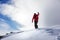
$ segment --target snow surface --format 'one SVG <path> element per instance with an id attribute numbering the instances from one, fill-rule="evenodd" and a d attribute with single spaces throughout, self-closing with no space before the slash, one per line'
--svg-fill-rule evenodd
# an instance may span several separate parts
<path id="1" fill-rule="evenodd" d="M 51 29 L 46 30 L 42 30 L 36 29 L 38 30 L 33 29 L 35 30 L 26 31 L 19 33 L 13 35 L 2 39 L 3 40 L 59 40 L 59 39 L 58 35 L 54 34 L 53 36 L 53 29 L 51 33 Z M 56 31 L 55 30 L 55 32 L 56 32 Z"/>

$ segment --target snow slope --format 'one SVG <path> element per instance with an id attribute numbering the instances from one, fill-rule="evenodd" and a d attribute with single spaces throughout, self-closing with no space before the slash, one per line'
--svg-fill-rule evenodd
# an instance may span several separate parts
<path id="1" fill-rule="evenodd" d="M 54 36 L 44 30 L 30 30 L 32 31 L 27 31 L 16 34 L 2 39 L 3 40 L 57 40 L 57 36 Z"/>

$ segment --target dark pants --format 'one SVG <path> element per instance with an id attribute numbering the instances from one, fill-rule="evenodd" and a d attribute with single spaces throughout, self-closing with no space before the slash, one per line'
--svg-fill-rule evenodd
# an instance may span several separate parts
<path id="1" fill-rule="evenodd" d="M 34 22 L 35 29 L 39 28 L 38 27 L 37 23 L 39 22 L 35 21 Z"/>

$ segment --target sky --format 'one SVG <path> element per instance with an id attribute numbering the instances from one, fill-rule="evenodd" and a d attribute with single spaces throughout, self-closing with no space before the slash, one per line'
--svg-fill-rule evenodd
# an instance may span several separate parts
<path id="1" fill-rule="evenodd" d="M 0 35 L 4 35 L 6 33 L 11 31 L 15 31 L 20 30 L 18 29 L 22 27 L 22 24 L 15 22 L 17 21 L 12 20 L 10 16 L 6 13 L 7 14 L 3 13 L 3 9 L 4 10 L 6 5 L 12 5 L 12 4 L 11 0 L 0 0 Z"/>
<path id="2" fill-rule="evenodd" d="M 5 0 L 7 1 L 1 0 L 0 7 L 1 8 L 0 11 L 2 14 L 7 15 L 13 20 L 19 23 L 20 24 L 24 25 L 24 29 L 27 28 L 25 29 L 34 28 L 34 24 L 32 22 L 32 18 L 33 14 L 39 12 L 40 13 L 39 18 L 38 26 L 41 28 L 42 27 L 49 27 L 57 25 L 60 25 L 60 17 L 59 19 L 60 15 L 60 10 L 59 12 L 60 8 L 60 1 L 58 0 Z"/>
<path id="3" fill-rule="evenodd" d="M 46 4 L 45 8 L 46 6 L 45 11 L 45 21 L 46 25 L 50 26 L 59 25 L 60 25 L 60 17 L 59 19 L 60 15 L 60 1 L 58 0 L 49 0 L 47 3 L 49 4 Z"/>
<path id="4" fill-rule="evenodd" d="M 16 27 L 20 26 L 22 25 L 20 25 L 16 22 L 12 20 L 11 19 L 11 18 L 6 15 L 0 14 L 0 20 L 1 22 L 6 22 L 4 23 L 10 24 L 8 25 L 12 28 L 10 29 L 19 29 Z M 0 24 L 4 25 L 2 23 Z"/>
<path id="5" fill-rule="evenodd" d="M 18 32 L 20 27 L 21 29 L 22 25 L 18 23 L 17 22 L 12 20 L 11 18 L 6 15 L 4 15 L 0 13 L 0 35 L 4 35 L 5 33 L 13 31 L 17 31 L 18 29 Z"/>

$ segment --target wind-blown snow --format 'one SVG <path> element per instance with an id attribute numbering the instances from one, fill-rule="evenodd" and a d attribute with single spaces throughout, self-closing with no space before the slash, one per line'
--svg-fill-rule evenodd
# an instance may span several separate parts
<path id="1" fill-rule="evenodd" d="M 24 32 L 17 34 L 11 36 L 3 39 L 1 40 L 56 40 L 58 38 L 55 36 L 53 36 L 46 32 L 47 31 L 41 30 L 31 30 L 33 31 Z"/>

